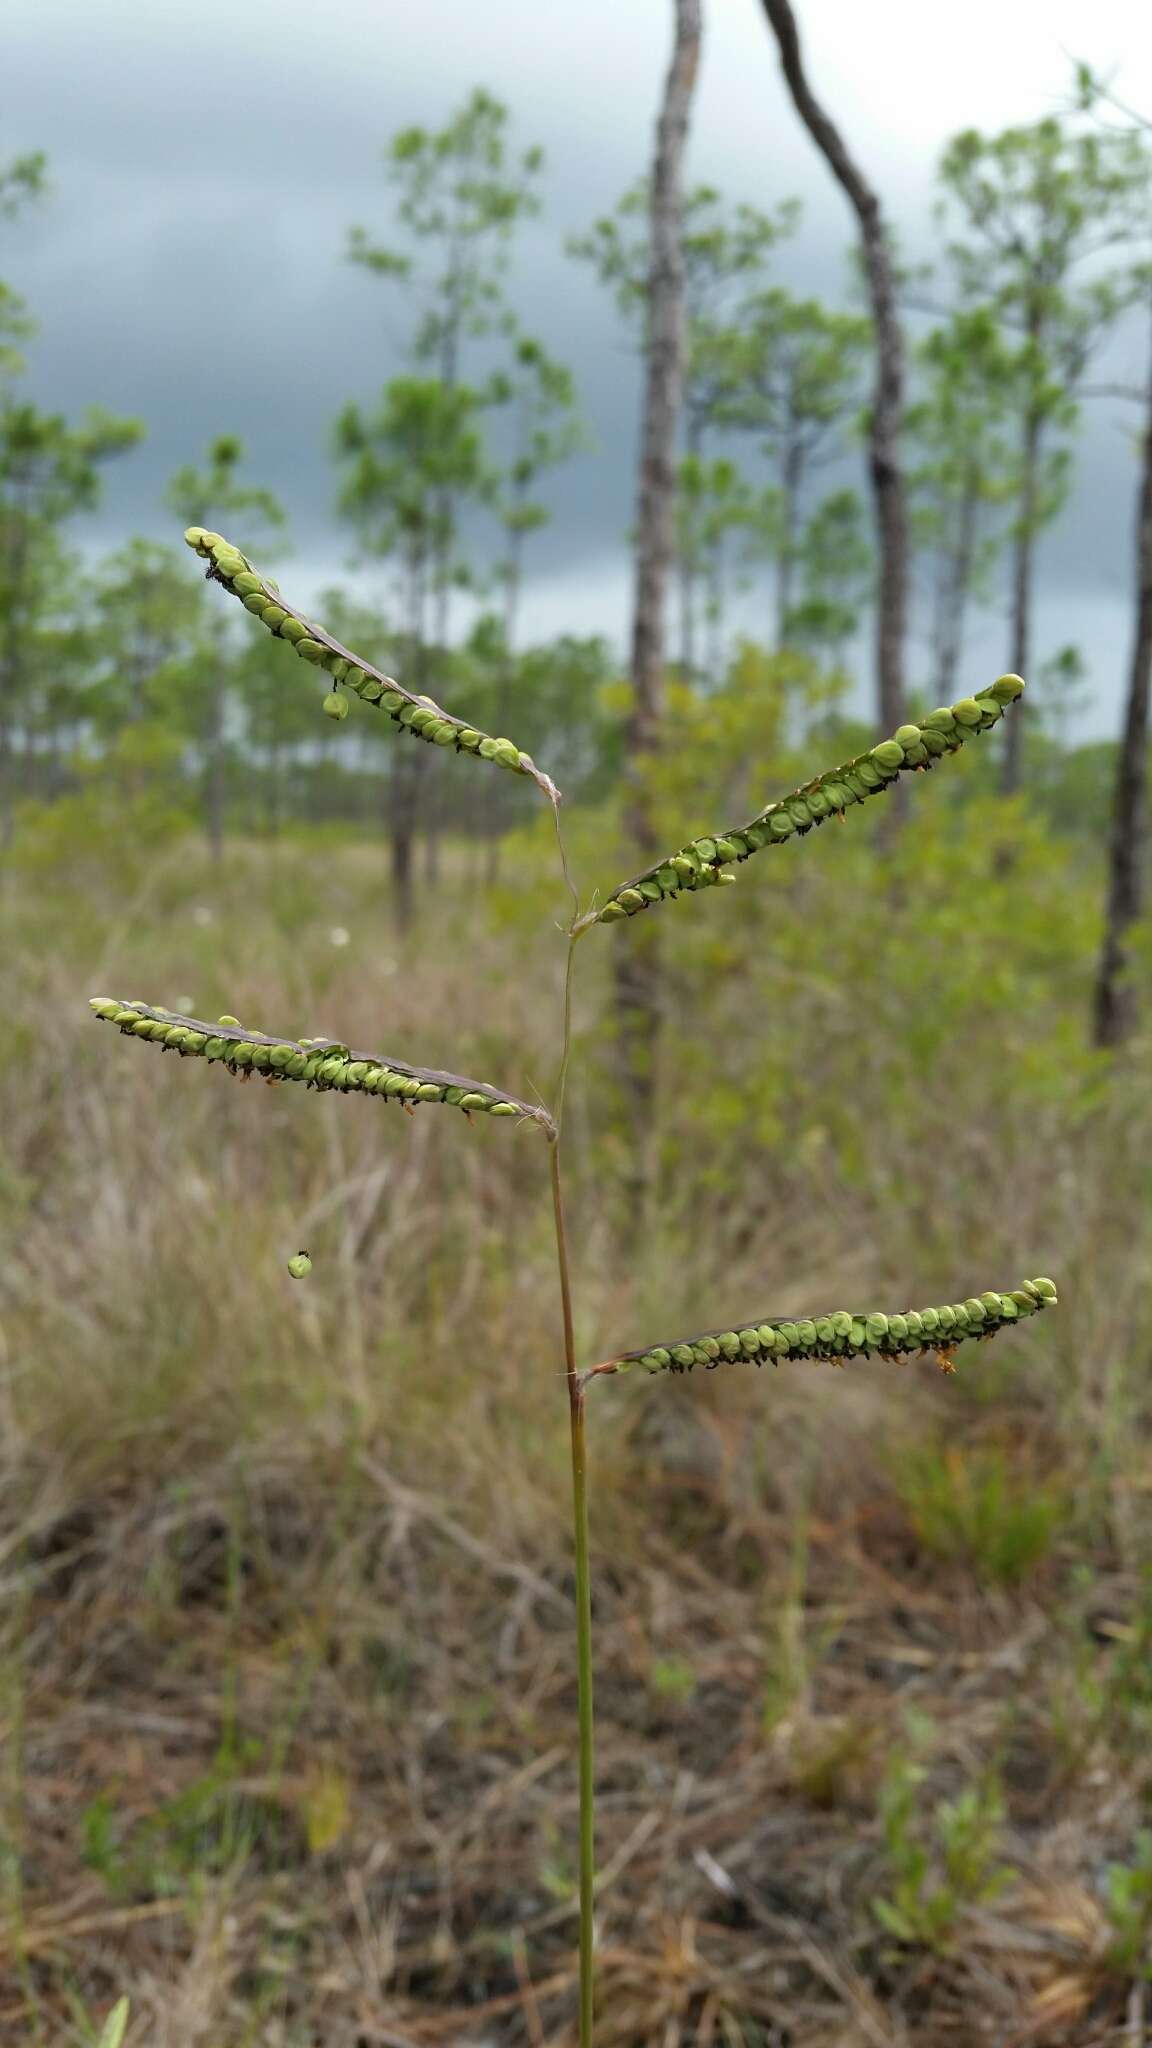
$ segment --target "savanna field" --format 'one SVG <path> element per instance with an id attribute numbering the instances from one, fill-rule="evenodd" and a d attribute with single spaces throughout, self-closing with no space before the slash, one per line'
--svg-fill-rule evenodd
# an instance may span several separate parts
<path id="1" fill-rule="evenodd" d="M 91 1020 L 87 996 L 109 992 L 290 1033 L 337 1036 L 549 1096 L 558 1060 L 565 906 L 550 833 L 526 805 L 492 878 L 483 850 L 448 833 L 408 934 L 395 929 L 380 836 L 331 827 L 233 838 L 218 865 L 183 816 L 98 772 L 78 794 L 23 814 L 0 898 L 2 1228 L 4 2041 L 86 2042 L 122 1990 L 149 2042 L 218 2048 L 568 2042 L 574 2025 L 574 1687 L 565 1395 L 543 1149 L 531 1128 L 246 1082 L 122 1039 Z M 659 1198 L 638 1213 L 615 1097 L 611 954 L 634 934 L 596 929 L 580 950 L 566 1151 L 582 1359 L 732 1320 L 837 1305 L 942 1301 L 1051 1272 L 1060 1307 L 937 1370 L 931 1359 L 604 1379 L 590 1389 L 600 1768 L 599 2037 L 616 2045 L 1136 2040 L 1152 1906 L 1148 1306 L 1149 1044 L 1106 1067 L 1085 1045 L 1102 885 L 1098 847 L 1033 804 L 988 795 L 993 741 L 914 783 L 910 818 L 886 837 L 871 809 L 762 856 L 734 888 L 665 909 L 667 1003 L 658 1095 Z M 620 876 L 612 809 L 576 808 L 566 834 L 584 896 Z M 758 786 L 730 734 L 737 768 L 697 756 L 698 816 Z M 306 1246 L 314 1271 L 294 1285 L 285 1260 Z M 680 765 L 662 799 L 685 817 Z"/>
<path id="2" fill-rule="evenodd" d="M 1152 27 L 1123 0 L 971 0 L 964 10 L 757 0 L 588 0 L 578 14 L 536 4 L 84 6 L 13 0 L 0 45 L 0 2048 L 1152 2048 L 1152 931 L 1148 898 L 1152 575 Z"/>

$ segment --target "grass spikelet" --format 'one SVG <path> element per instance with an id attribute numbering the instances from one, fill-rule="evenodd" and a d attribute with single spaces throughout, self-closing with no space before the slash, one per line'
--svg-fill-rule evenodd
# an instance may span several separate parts
<path id="1" fill-rule="evenodd" d="M 271 1083 L 292 1080 L 321 1091 L 350 1092 L 401 1103 L 407 1109 L 423 1102 L 436 1102 L 459 1108 L 470 1121 L 475 1113 L 532 1120 L 552 1136 L 555 1127 L 548 1113 L 484 1082 L 403 1062 L 390 1055 L 358 1053 L 341 1042 L 328 1039 L 291 1039 L 246 1029 L 230 1017 L 212 1023 L 152 1007 L 139 1001 L 95 996 L 89 1004 L 98 1019 L 117 1025 L 123 1035 L 141 1038 L 186 1057 L 200 1057 L 245 1080 L 255 1072 Z"/>
<path id="2" fill-rule="evenodd" d="M 1007 673 L 973 697 L 930 712 L 917 724 L 902 725 L 894 736 L 803 785 L 769 805 L 745 825 L 695 839 L 613 891 L 602 905 L 582 922 L 609 924 L 632 916 L 665 899 L 736 879 L 728 870 L 762 848 L 801 836 L 833 815 L 844 816 L 848 809 L 892 786 L 903 773 L 930 769 L 942 756 L 957 752 L 968 739 L 996 724 L 1026 686 L 1019 677 Z"/>
<path id="3" fill-rule="evenodd" d="M 698 1363 L 708 1371 L 725 1362 L 772 1363 L 827 1360 L 839 1365 L 874 1354 L 889 1360 L 934 1353 L 943 1372 L 953 1372 L 955 1348 L 967 1337 L 988 1337 L 1057 1303 L 1056 1288 L 1049 1278 L 1029 1279 L 1010 1292 L 989 1291 L 960 1303 L 894 1313 L 840 1310 L 797 1320 L 766 1317 L 761 1321 L 628 1352 L 592 1367 L 586 1377 L 622 1372 L 637 1364 L 652 1372 L 691 1372 Z"/>
<path id="4" fill-rule="evenodd" d="M 339 685 L 384 711 L 398 727 L 429 743 L 474 755 L 509 771 L 530 777 L 555 807 L 561 798 L 555 783 L 510 738 L 489 736 L 445 711 L 427 697 L 413 695 L 392 678 L 349 649 L 287 602 L 236 547 L 215 533 L 194 525 L 186 530 L 184 540 L 208 565 L 208 576 L 231 593 L 276 636 L 291 644 L 299 657 L 328 673 L 335 687 L 323 701 L 328 715 L 339 719 L 346 714 L 346 703 L 339 693 Z"/>

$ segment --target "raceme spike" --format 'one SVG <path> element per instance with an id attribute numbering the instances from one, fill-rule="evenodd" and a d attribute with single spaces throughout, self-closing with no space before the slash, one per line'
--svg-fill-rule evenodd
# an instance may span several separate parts
<path id="1" fill-rule="evenodd" d="M 208 565 L 208 576 L 229 591 L 274 634 L 293 646 L 298 656 L 328 673 L 334 682 L 386 712 L 398 726 L 429 743 L 467 753 L 533 779 L 554 807 L 561 798 L 555 783 L 510 738 L 494 738 L 441 709 L 430 697 L 414 695 L 290 605 L 237 548 L 215 533 L 194 525 L 186 530 L 184 540 Z M 325 712 L 338 719 L 346 715 L 346 701 L 335 687 L 324 700 Z"/>
<path id="2" fill-rule="evenodd" d="M 842 817 L 849 808 L 890 787 L 905 771 L 929 769 L 944 755 L 958 751 L 965 741 L 996 724 L 1026 686 L 1018 676 L 1006 674 L 975 696 L 930 712 L 918 724 L 903 724 L 893 736 L 769 805 L 747 824 L 692 841 L 615 890 L 582 923 L 612 923 L 633 915 L 666 897 L 736 880 L 730 869 L 764 847 L 804 834 L 834 814 Z"/>
<path id="3" fill-rule="evenodd" d="M 798 1319 L 776 1317 L 626 1353 L 592 1367 L 586 1377 L 623 1372 L 637 1364 L 649 1371 L 689 1372 L 698 1364 L 709 1370 L 726 1362 L 772 1363 L 826 1359 L 838 1365 L 874 1354 L 887 1359 L 934 1352 L 944 1372 L 954 1371 L 953 1352 L 966 1337 L 988 1337 L 1057 1303 L 1056 1289 L 1050 1279 L 1038 1277 L 1005 1294 L 991 1290 L 955 1304 L 893 1314 L 844 1310 Z"/>
<path id="4" fill-rule="evenodd" d="M 211 1023 L 137 1002 L 95 996 L 89 1004 L 98 1019 L 118 1025 L 122 1034 L 141 1038 L 188 1057 L 200 1057 L 245 1080 L 257 1073 L 270 1082 L 295 1080 L 322 1091 L 352 1092 L 398 1102 L 408 1109 L 428 1101 L 458 1107 L 471 1119 L 473 1113 L 529 1119 L 553 1136 L 555 1125 L 546 1111 L 479 1081 L 399 1061 L 391 1056 L 357 1053 L 341 1042 L 328 1039 L 288 1039 L 246 1029 L 230 1017 Z"/>

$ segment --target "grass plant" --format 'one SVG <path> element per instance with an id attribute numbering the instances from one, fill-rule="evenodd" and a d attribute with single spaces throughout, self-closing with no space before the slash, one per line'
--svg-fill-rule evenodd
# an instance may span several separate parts
<path id="1" fill-rule="evenodd" d="M 187 541 L 206 562 L 208 574 L 333 683 L 323 707 L 333 716 L 342 689 L 383 708 L 402 731 L 531 777 L 553 808 L 562 873 L 573 907 L 567 923 L 557 1083 L 549 1106 L 532 1104 L 494 1085 L 387 1056 L 362 1054 L 333 1037 L 282 1037 L 246 1027 L 230 1013 L 214 1023 L 133 998 L 95 996 L 93 1012 L 126 1035 L 202 1061 L 244 1082 L 260 1076 L 271 1088 L 290 1080 L 321 1093 L 333 1091 L 400 1103 L 406 1110 L 431 1102 L 459 1109 L 470 1122 L 478 1115 L 504 1119 L 546 1142 L 570 1440 L 579 1778 L 579 2040 L 591 2048 L 595 2024 L 593 1654 L 588 1485 L 587 1403 L 590 1387 L 635 1365 L 651 1373 L 680 1373 L 732 1363 L 891 1361 L 929 1355 L 951 1374 L 958 1345 L 970 1337 L 985 1339 L 1053 1304 L 1056 1288 L 1044 1277 L 922 1310 L 845 1308 L 806 1314 L 758 1316 L 700 1336 L 661 1341 L 582 1365 L 578 1353 L 562 1169 L 566 1088 L 573 1047 L 573 988 L 578 944 L 594 927 L 624 921 L 662 900 L 734 880 L 733 869 L 763 848 L 800 836 L 890 787 L 906 772 L 923 772 L 999 721 L 1024 687 L 1019 678 L 1004 676 L 975 697 L 936 711 L 763 809 L 745 826 L 689 840 L 665 860 L 583 908 L 565 854 L 557 787 L 512 741 L 480 734 L 426 698 L 414 698 L 289 605 L 236 547 L 201 528 L 192 528 Z M 294 1255 L 293 1278 L 306 1279 L 312 1262 L 304 1251 Z M 958 1808 L 957 1837 L 963 1835 L 967 1816 Z M 916 1872 L 908 1898 L 919 1896 Z"/>

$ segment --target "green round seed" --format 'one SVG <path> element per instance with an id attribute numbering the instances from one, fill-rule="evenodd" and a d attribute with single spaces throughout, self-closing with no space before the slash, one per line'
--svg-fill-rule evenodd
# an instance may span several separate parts
<path id="1" fill-rule="evenodd" d="M 327 694 L 322 701 L 322 708 L 326 715 L 337 721 L 341 721 L 347 718 L 349 714 L 349 703 L 346 695 L 338 691 L 332 691 Z"/>
<path id="2" fill-rule="evenodd" d="M 287 1260 L 287 1270 L 293 1279 L 299 1280 L 307 1277 L 312 1269 L 312 1262 L 307 1252 L 299 1252 Z"/>

